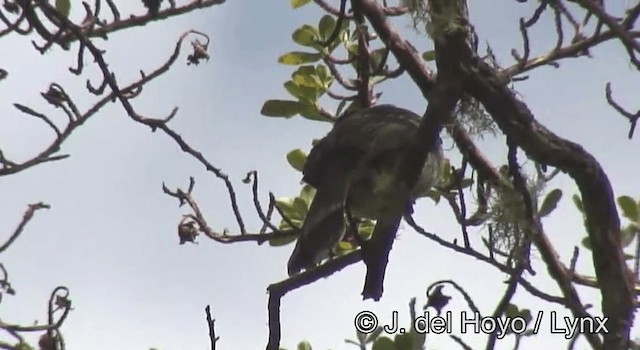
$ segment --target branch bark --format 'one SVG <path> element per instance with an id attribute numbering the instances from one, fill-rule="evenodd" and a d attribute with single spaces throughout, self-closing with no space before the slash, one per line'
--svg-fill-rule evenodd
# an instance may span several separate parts
<path id="1" fill-rule="evenodd" d="M 626 349 L 629 339 L 629 330 L 632 324 L 635 299 L 631 275 L 625 263 L 620 243 L 620 225 L 611 185 L 605 172 L 596 159 L 579 145 L 555 135 L 538 122 L 525 104 L 516 97 L 496 70 L 479 59 L 463 36 L 450 36 L 435 46 L 438 66 L 438 79 L 422 65 L 417 53 L 389 24 L 379 4 L 371 0 L 362 0 L 362 10 L 380 37 L 391 50 L 431 104 L 444 95 L 435 91 L 434 84 L 442 75 L 459 67 L 464 67 L 465 82 L 464 87 L 465 91 L 480 101 L 504 133 L 513 139 L 518 146 L 531 158 L 540 163 L 556 167 L 573 178 L 581 192 L 587 218 L 588 233 L 593 246 L 593 261 L 602 297 L 602 308 L 604 316 L 608 318 L 607 325 L 609 332 L 604 335 L 604 349 Z M 575 292 L 572 285 L 564 283 L 567 271 L 554 254 L 549 254 L 543 257 L 555 276 L 567 298 L 572 300 Z M 469 18 L 461 5 L 458 15 L 464 21 Z M 546 237 L 538 237 L 539 242 L 551 246 Z M 421 135 L 429 136 L 422 130 Z M 431 10 L 436 11 L 437 6 Z"/>

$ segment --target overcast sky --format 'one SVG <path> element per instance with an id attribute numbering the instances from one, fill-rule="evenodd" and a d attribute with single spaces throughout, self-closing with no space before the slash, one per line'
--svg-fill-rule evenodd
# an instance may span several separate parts
<path id="1" fill-rule="evenodd" d="M 28 324 L 45 320 L 48 295 L 57 285 L 69 286 L 74 309 L 63 328 L 68 349 L 207 349 L 209 340 L 203 308 L 211 304 L 221 349 L 262 349 L 267 339 L 266 286 L 286 278 L 286 262 L 294 245 L 276 248 L 249 243 L 222 245 L 200 237 L 198 245 L 179 245 L 175 227 L 187 210 L 161 192 L 161 184 L 186 187 L 190 176 L 196 177 L 195 195 L 213 228 L 238 232 L 223 185 L 165 135 L 131 121 L 119 104 L 110 104 L 65 142 L 61 152 L 72 155 L 68 160 L 44 164 L 0 180 L 0 233 L 5 236 L 12 231 L 29 203 L 44 201 L 53 208 L 38 212 L 18 241 L 1 256 L 17 295 L 3 298 L 0 311 L 3 322 Z M 305 23 L 316 24 L 322 12 L 313 5 L 293 11 L 287 1 L 230 1 L 220 6 L 111 35 L 108 42 L 97 40 L 121 85 L 138 78 L 138 70 L 150 71 L 169 57 L 180 34 L 191 28 L 211 35 L 211 61 L 197 66 L 176 65 L 169 73 L 147 86 L 133 104 L 142 115 L 165 117 L 175 105 L 181 109 L 170 125 L 233 180 L 247 224 L 254 231 L 261 227 L 252 208 L 249 187 L 240 181 L 250 169 L 259 171 L 263 204 L 270 190 L 278 196 L 291 196 L 299 192 L 300 174 L 287 165 L 285 154 L 296 147 L 308 151 L 312 140 L 328 132 L 330 125 L 296 118 L 288 120 L 262 117 L 259 112 L 264 100 L 288 97 L 282 86 L 294 69 L 277 64 L 278 55 L 297 48 L 290 38 L 293 30 Z M 362 303 L 360 294 L 365 271 L 362 262 L 287 295 L 282 302 L 282 346 L 291 349 L 301 340 L 309 340 L 316 349 L 350 349 L 343 339 L 354 338 L 353 318 L 360 310 L 372 310 L 385 319 L 398 309 L 401 322 L 407 323 L 409 298 L 418 297 L 418 306 L 424 305 L 426 286 L 440 279 L 454 279 L 468 291 L 485 314 L 491 313 L 505 287 L 506 276 L 468 257 L 447 251 L 409 229 L 402 229 L 392 251 L 382 301 Z M 631 109 L 637 108 L 638 73 L 629 65 L 626 52 L 615 42 L 593 51 L 594 59 L 564 60 L 560 69 L 540 68 L 515 86 L 537 118 L 559 135 L 579 143 L 598 158 L 607 171 L 616 194 L 639 197 L 638 139 L 627 140 L 628 123 L 605 103 L 604 84 L 611 80 L 617 100 Z M 0 65 L 10 76 L 0 83 L 0 148 L 13 160 L 23 160 L 38 153 L 52 139 L 52 132 L 41 122 L 18 113 L 11 103 L 24 103 L 63 123 L 66 117 L 38 97 L 54 80 L 64 86 L 83 111 L 97 100 L 83 89 L 88 76 L 96 83 L 99 73 L 94 66 L 81 79 L 69 73 L 67 67 L 75 65 L 75 54 L 55 48 L 42 57 L 33 49 L 29 38 L 13 36 L 0 39 Z M 501 63 L 509 65 L 511 48 L 521 46 L 517 29 L 518 17 L 530 15 L 535 2 L 524 4 L 502 0 L 489 7 L 482 1 L 470 1 L 471 16 L 482 43 L 490 42 Z M 577 191 L 570 178 L 560 175 L 550 188 L 559 187 L 566 192 L 556 211 L 543 222 L 563 261 L 568 265 L 573 247 L 584 237 L 582 220 L 568 197 Z M 451 241 L 461 234 L 448 207 L 423 200 L 417 208 L 417 217 L 426 228 Z M 381 101 L 408 108 L 421 115 L 427 104 L 407 77 L 386 85 Z M 544 52 L 554 41 L 552 19 L 546 17 L 531 37 L 533 54 Z M 546 317 L 537 339 L 525 339 L 525 350 L 557 345 L 564 337 L 549 334 L 549 321 Z M 565 310 L 518 292 L 513 302 L 533 310 L 569 315 Z M 394 23 L 422 51 L 432 48 L 428 39 L 412 30 L 410 18 L 402 17 Z M 504 136 L 479 143 L 495 164 L 505 163 Z M 549 293 L 560 295 L 536 254 L 537 277 L 531 279 Z M 452 348 L 448 335 L 427 337 L 427 349 Z M 584 302 L 600 306 L 599 294 L 593 289 L 579 288 Z M 484 347 L 485 334 L 457 334 L 475 347 Z M 581 272 L 593 273 L 589 253 L 583 250 L 578 265 Z M 446 286 L 445 293 L 455 296 L 450 309 L 457 313 L 464 309 L 460 296 Z M 446 137 L 447 156 L 460 160 Z M 623 2 L 611 1 L 611 7 L 621 15 Z M 512 348 L 512 337 L 498 344 L 500 349 Z M 121 9 L 143 13 L 141 6 Z M 638 325 L 631 334 L 640 335 Z"/>

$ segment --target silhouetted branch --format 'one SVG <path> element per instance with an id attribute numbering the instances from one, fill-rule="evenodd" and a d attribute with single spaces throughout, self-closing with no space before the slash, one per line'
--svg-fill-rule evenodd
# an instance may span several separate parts
<path id="1" fill-rule="evenodd" d="M 212 318 L 209 305 L 205 306 L 206 319 L 209 331 L 209 335 L 211 347 L 211 350 L 216 350 L 216 346 L 217 342 L 220 338 L 219 336 L 216 336 L 215 331 L 215 320 Z"/>
<path id="2" fill-rule="evenodd" d="M 44 209 L 49 209 L 50 206 L 42 202 L 38 202 L 40 203 L 30 204 L 25 212 L 21 221 L 16 228 L 10 235 L 6 242 L 0 245 L 0 253 L 6 250 L 18 237 L 22 232 L 37 210 Z"/>
<path id="3" fill-rule="evenodd" d="M 269 296 L 268 306 L 269 324 L 269 339 L 265 350 L 279 350 L 281 337 L 280 308 L 281 300 L 284 295 L 289 292 L 314 282 L 322 278 L 325 278 L 338 271 L 348 266 L 358 262 L 362 259 L 360 249 L 330 260 L 313 269 L 307 270 L 300 274 L 296 275 L 277 283 L 271 284 L 267 289 Z"/>
<path id="4" fill-rule="evenodd" d="M 640 110 L 634 113 L 629 112 L 618 104 L 613 98 L 611 88 L 611 83 L 607 83 L 605 91 L 606 99 L 609 104 L 619 113 L 628 119 L 630 123 L 630 127 L 628 135 L 628 139 L 632 139 L 638 120 L 640 117 Z"/>

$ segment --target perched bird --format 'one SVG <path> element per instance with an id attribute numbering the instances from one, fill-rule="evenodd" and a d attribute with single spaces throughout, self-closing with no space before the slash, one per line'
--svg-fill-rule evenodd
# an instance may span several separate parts
<path id="1" fill-rule="evenodd" d="M 402 155 L 419 126 L 421 118 L 411 111 L 390 105 L 379 105 L 349 114 L 338 119 L 331 131 L 314 146 L 308 156 L 303 171 L 303 180 L 317 190 L 301 229 L 300 235 L 288 263 L 288 274 L 292 275 L 314 267 L 329 256 L 335 245 L 341 241 L 346 229 L 345 211 L 355 218 L 378 219 L 373 235 L 385 235 L 385 231 L 396 230 L 401 218 L 388 218 L 384 215 L 390 211 L 389 205 L 398 201 L 391 200 L 396 196 L 401 175 L 396 171 Z M 443 158 L 442 143 L 438 136 L 435 147 L 429 154 L 422 171 L 405 202 L 408 209 L 415 199 L 425 196 L 438 179 Z"/>

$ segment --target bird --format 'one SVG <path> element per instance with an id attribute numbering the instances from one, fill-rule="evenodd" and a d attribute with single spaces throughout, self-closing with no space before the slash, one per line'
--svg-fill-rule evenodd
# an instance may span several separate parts
<path id="1" fill-rule="evenodd" d="M 371 239 L 378 233 L 382 235 L 397 229 L 401 218 L 388 218 L 389 206 L 398 190 L 401 175 L 396 171 L 403 153 L 410 145 L 412 136 L 419 128 L 421 117 L 406 109 L 387 104 L 381 104 L 343 115 L 335 123 L 330 132 L 313 146 L 305 162 L 302 181 L 315 188 L 316 192 L 300 230 L 299 236 L 287 266 L 289 277 L 311 269 L 330 256 L 335 245 L 341 241 L 346 231 L 347 221 L 345 217 L 348 213 L 354 218 L 365 218 L 378 220 Z M 418 198 L 426 196 L 438 180 L 443 160 L 442 140 L 438 135 L 434 148 L 430 150 L 422 170 L 406 201 L 409 206 Z M 367 289 L 368 277 L 365 281 L 365 292 Z"/>

